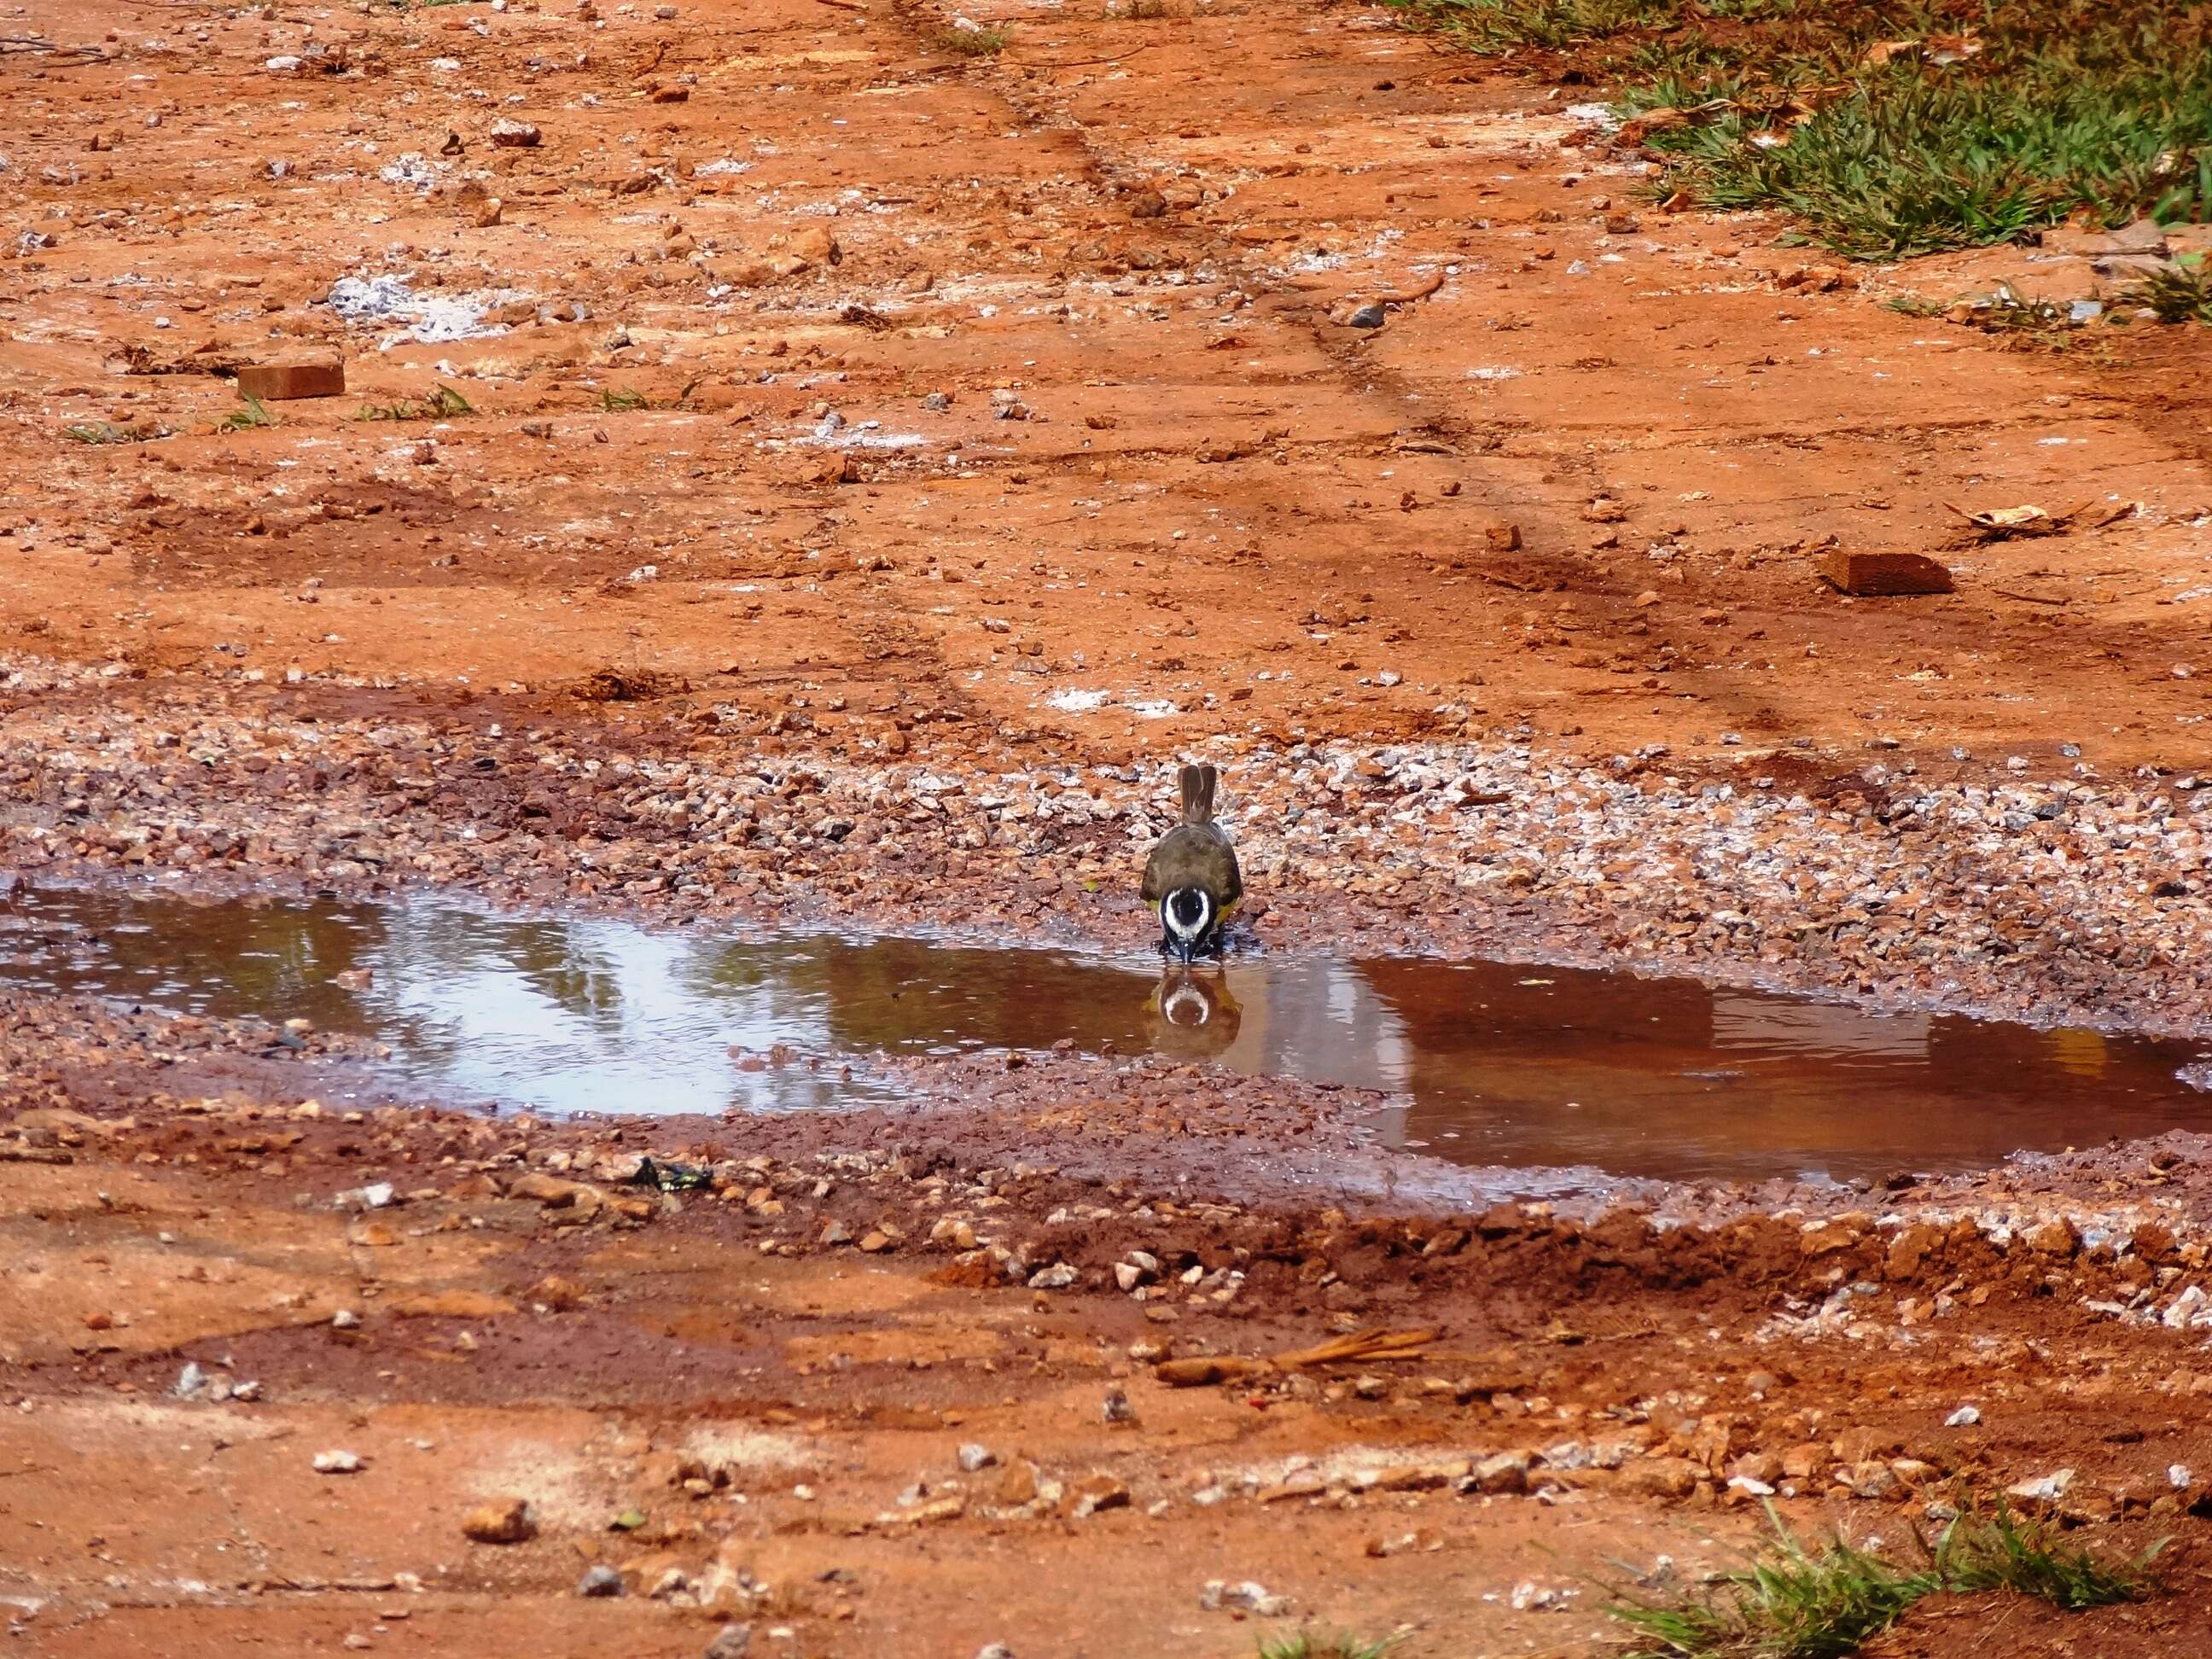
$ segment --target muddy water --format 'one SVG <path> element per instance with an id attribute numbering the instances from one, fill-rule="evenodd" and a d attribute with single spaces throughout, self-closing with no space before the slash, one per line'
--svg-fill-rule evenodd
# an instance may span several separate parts
<path id="1" fill-rule="evenodd" d="M 880 1053 L 1047 1048 L 1065 1039 L 1093 1054 L 1153 1052 L 1241 1069 L 1389 1091 L 1404 1101 L 1375 1124 L 1382 1139 L 1465 1163 L 1593 1165 L 1620 1174 L 1665 1176 L 1870 1176 L 1984 1166 L 2015 1152 L 2212 1125 L 2212 1099 L 2175 1079 L 2199 1045 L 1925 1016 L 1885 1017 L 1790 998 L 1591 971 L 1482 962 L 1260 957 L 1165 978 L 1148 951 L 1110 957 L 897 939 L 811 935 L 747 939 L 595 919 L 516 917 L 426 897 L 377 906 L 204 902 L 136 890 L 46 890 L 0 908 L 0 982 L 216 1015 L 259 1014 L 383 1036 L 409 1080 L 444 1097 L 566 1110 L 704 1111 L 835 1108 L 883 1095 L 868 1061 Z"/>

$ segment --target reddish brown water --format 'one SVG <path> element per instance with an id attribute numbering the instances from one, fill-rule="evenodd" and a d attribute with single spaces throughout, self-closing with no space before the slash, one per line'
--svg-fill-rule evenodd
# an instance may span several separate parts
<path id="1" fill-rule="evenodd" d="M 1467 1164 L 1595 1166 L 1619 1174 L 1672 1177 L 1870 1176 L 1985 1166 L 2011 1153 L 2212 1124 L 2212 1099 L 2176 1079 L 2199 1045 L 2075 1030 L 2043 1030 L 1949 1016 L 1880 1016 L 1794 998 L 1620 974 L 1486 962 L 1259 956 L 1165 979 L 1151 955 L 1109 957 L 918 940 L 813 935 L 744 939 L 605 920 L 509 916 L 428 897 L 378 906 L 205 902 L 139 890 L 41 890 L 0 915 L 0 981 L 217 1015 L 255 1013 L 383 1036 L 408 1080 L 446 1097 L 532 1103 L 549 1110 L 673 1111 L 832 1108 L 883 1094 L 866 1062 L 883 1052 L 1046 1048 L 1065 1038 L 1090 1053 L 1161 1054 L 1236 1068 L 1390 1091 L 1404 1101 L 1374 1125 L 1382 1139 Z M 798 1058 L 763 1066 L 757 1057 L 781 1043 Z"/>

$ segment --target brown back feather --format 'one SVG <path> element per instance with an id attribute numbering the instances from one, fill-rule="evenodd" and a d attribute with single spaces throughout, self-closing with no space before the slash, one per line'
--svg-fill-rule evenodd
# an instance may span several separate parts
<path id="1" fill-rule="evenodd" d="M 1180 778 L 1182 819 L 1185 823 L 1201 824 L 1211 822 L 1214 815 L 1214 799 L 1218 778 L 1218 769 L 1212 764 L 1197 765 L 1187 764 L 1181 769 Z"/>

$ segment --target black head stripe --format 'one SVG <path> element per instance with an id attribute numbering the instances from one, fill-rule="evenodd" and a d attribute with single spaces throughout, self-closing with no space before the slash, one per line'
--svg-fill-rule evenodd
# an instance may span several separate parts
<path id="1" fill-rule="evenodd" d="M 1170 915 L 1176 923 L 1182 928 L 1188 929 L 1198 927 L 1204 917 L 1207 908 L 1202 894 L 1195 888 L 1177 889 L 1170 895 L 1168 903 Z"/>

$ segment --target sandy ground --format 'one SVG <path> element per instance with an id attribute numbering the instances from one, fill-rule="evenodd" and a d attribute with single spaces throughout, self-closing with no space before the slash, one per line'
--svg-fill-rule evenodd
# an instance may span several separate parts
<path id="1" fill-rule="evenodd" d="M 1576 94 L 1495 79 L 1358 5 L 967 9 L 1012 32 L 995 58 L 950 53 L 932 7 L 767 0 L 652 9 L 14 7 L 0 32 L 92 51 L 0 56 L 0 608 L 11 864 L 167 869 L 295 891 L 449 881 L 498 896 L 729 915 L 841 916 L 1096 940 L 1142 936 L 1127 878 L 1179 751 L 1223 759 L 1272 945 L 1549 949 L 2046 1018 L 2203 1029 L 2203 684 L 2212 579 L 2203 338 L 2173 330 L 2094 331 L 2053 355 L 1878 303 L 2021 282 L 2086 292 L 2083 243 L 1844 272 L 1763 222 L 1662 214 Z M 2185 1138 L 1778 1212 L 1748 1194 L 1646 1195 L 1621 1215 L 1380 1210 L 1344 1103 L 1182 1073 L 1119 1080 L 1068 1060 L 1006 1080 L 920 1074 L 903 1114 L 816 1123 L 590 1126 L 307 1111 L 344 1055 L 22 998 L 8 1003 L 0 1196 L 0 1583 L 22 1652 L 699 1651 L 860 1655 L 1250 1653 L 1258 1631 L 1403 1629 L 1407 1655 L 1594 1653 L 1606 1582 L 1729 1560 L 1771 1486 L 1798 1521 L 1899 1535 L 1957 1491 L 2074 1474 L 2030 1502 L 2115 1550 L 2171 1534 L 2172 1597 L 2070 1620 L 2014 1602 L 1923 1607 L 1884 1652 L 2165 1655 L 2203 1644 L 2204 1146 Z M 1169 1388 L 1159 1359 L 1278 1354 L 1370 1328 L 1433 1332 L 1414 1354 Z M 342 356 L 349 389 L 229 431 L 237 366 Z M 1817 574 L 1833 550 L 1934 556 L 1955 593 L 1849 599 Z M 2090 507 L 2060 536 L 1983 541 L 1954 509 Z M 713 1189 L 665 1195 L 624 1184 L 645 1150 L 710 1167 Z M 528 1539 L 470 1539 L 472 1510 L 516 1498 Z M 361 420 L 442 387 L 469 413 Z M 153 441 L 82 444 L 65 428 L 103 422 Z"/>

